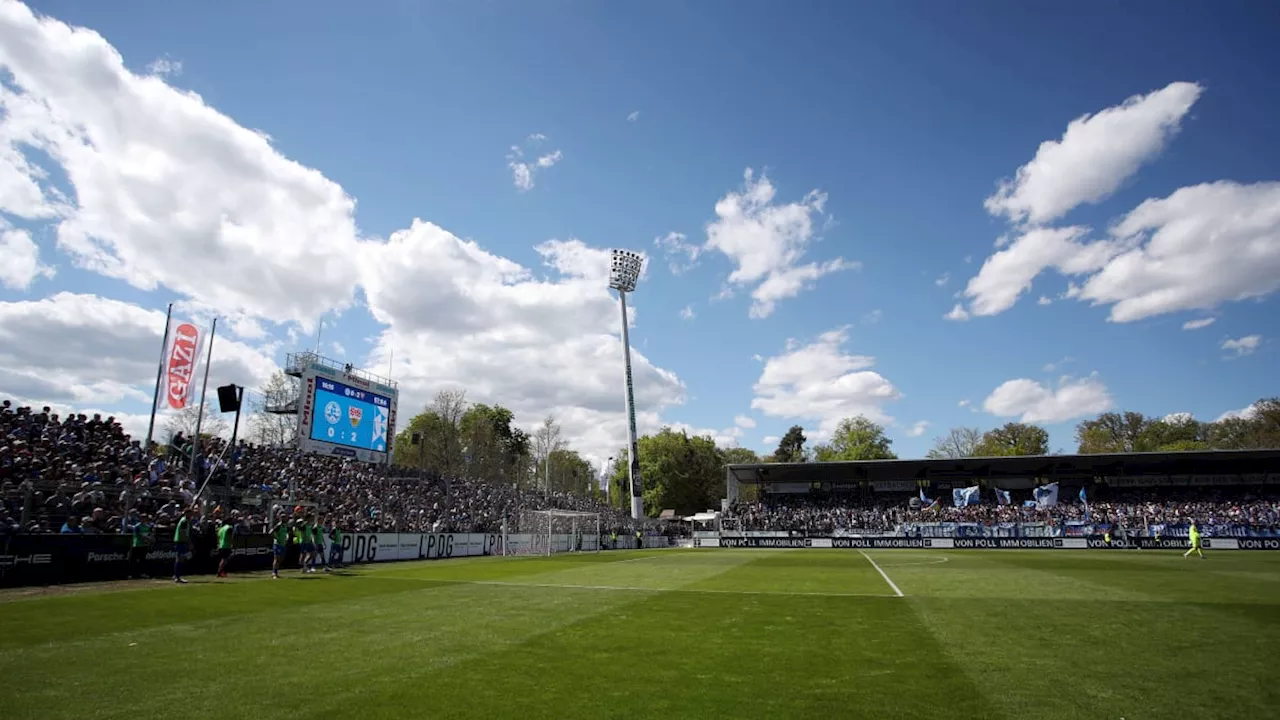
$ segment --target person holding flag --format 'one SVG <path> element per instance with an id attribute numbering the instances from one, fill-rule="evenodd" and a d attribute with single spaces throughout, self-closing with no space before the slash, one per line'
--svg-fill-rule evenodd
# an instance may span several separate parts
<path id="1" fill-rule="evenodd" d="M 1201 534 L 1195 522 L 1192 520 L 1189 530 L 1189 535 L 1190 549 L 1184 554 L 1184 558 L 1190 555 L 1194 552 L 1203 560 L 1204 556 L 1201 549 Z"/>
<path id="2" fill-rule="evenodd" d="M 997 499 L 998 505 L 1011 505 L 1011 495 L 1009 491 L 996 488 L 994 491 Z"/>
<path id="3" fill-rule="evenodd" d="M 1086 490 L 1083 486 L 1079 492 L 1079 498 L 1085 509 L 1084 519 L 1087 523 L 1090 519 L 1089 514 L 1089 510 L 1087 498 Z"/>

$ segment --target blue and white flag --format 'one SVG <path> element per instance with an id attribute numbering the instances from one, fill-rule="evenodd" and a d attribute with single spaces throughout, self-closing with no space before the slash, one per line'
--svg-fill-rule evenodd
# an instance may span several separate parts
<path id="1" fill-rule="evenodd" d="M 1011 496 L 1009 492 L 1005 490 L 997 489 L 996 488 L 995 493 L 998 505 L 1011 505 Z"/>
<path id="2" fill-rule="evenodd" d="M 1046 485 L 1037 487 L 1033 494 L 1035 501 L 1040 508 L 1055 507 L 1058 502 L 1058 493 L 1059 487 L 1057 481 Z"/>
<path id="3" fill-rule="evenodd" d="M 919 495 L 921 503 L 921 508 L 925 510 L 934 509 L 938 507 L 938 500 L 927 498 L 922 487 L 919 492 Z"/>
<path id="4" fill-rule="evenodd" d="M 953 503 L 955 507 L 961 507 L 969 505 L 975 505 L 980 503 L 980 486 L 973 486 L 973 487 L 953 489 Z"/>
<path id="5" fill-rule="evenodd" d="M 1087 498 L 1086 490 L 1083 486 L 1079 492 L 1079 498 L 1081 502 L 1087 506 L 1088 503 Z"/>

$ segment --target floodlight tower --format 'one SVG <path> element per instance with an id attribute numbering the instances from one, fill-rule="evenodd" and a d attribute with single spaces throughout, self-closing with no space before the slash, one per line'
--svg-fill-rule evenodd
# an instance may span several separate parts
<path id="1" fill-rule="evenodd" d="M 629 476 L 631 496 L 631 516 L 637 520 L 644 517 L 642 497 L 642 480 L 638 460 L 637 435 L 627 314 L 626 294 L 634 291 L 643 266 L 643 256 L 632 251 L 615 249 L 612 253 L 609 282 L 609 287 L 618 291 L 621 311 L 625 377 L 625 404 L 628 416 L 628 444 Z"/>

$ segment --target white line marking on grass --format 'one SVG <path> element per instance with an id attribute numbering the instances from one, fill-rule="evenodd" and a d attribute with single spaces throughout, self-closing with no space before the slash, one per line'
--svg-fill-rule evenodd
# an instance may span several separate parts
<path id="1" fill-rule="evenodd" d="M 949 562 L 950 558 L 946 557 L 941 557 L 913 562 L 903 562 L 887 563 L 881 566 L 884 567 L 898 567 L 915 566 L 933 564 L 940 564 Z"/>
<path id="2" fill-rule="evenodd" d="M 760 591 L 672 588 L 654 588 L 631 586 L 511 582 L 497 581 L 463 581 L 457 584 L 470 584 L 495 586 L 576 589 L 662 593 L 718 594 L 739 595 L 790 596 L 839 597 L 878 597 L 885 598 L 902 596 L 900 592 L 896 595 L 861 593 L 817 592 L 791 591 Z"/>
<path id="3" fill-rule="evenodd" d="M 897 597 L 904 597 L 904 593 L 900 589 L 876 562 L 876 561 L 859 549 L 859 553 L 870 562 L 870 563 L 893 590 Z"/>

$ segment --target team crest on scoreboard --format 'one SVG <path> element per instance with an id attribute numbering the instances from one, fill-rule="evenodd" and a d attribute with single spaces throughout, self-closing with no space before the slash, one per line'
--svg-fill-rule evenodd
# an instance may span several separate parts
<path id="1" fill-rule="evenodd" d="M 354 406 L 348 406 L 348 418 L 353 428 L 358 427 L 363 415 L 363 412 L 361 408 Z"/>

